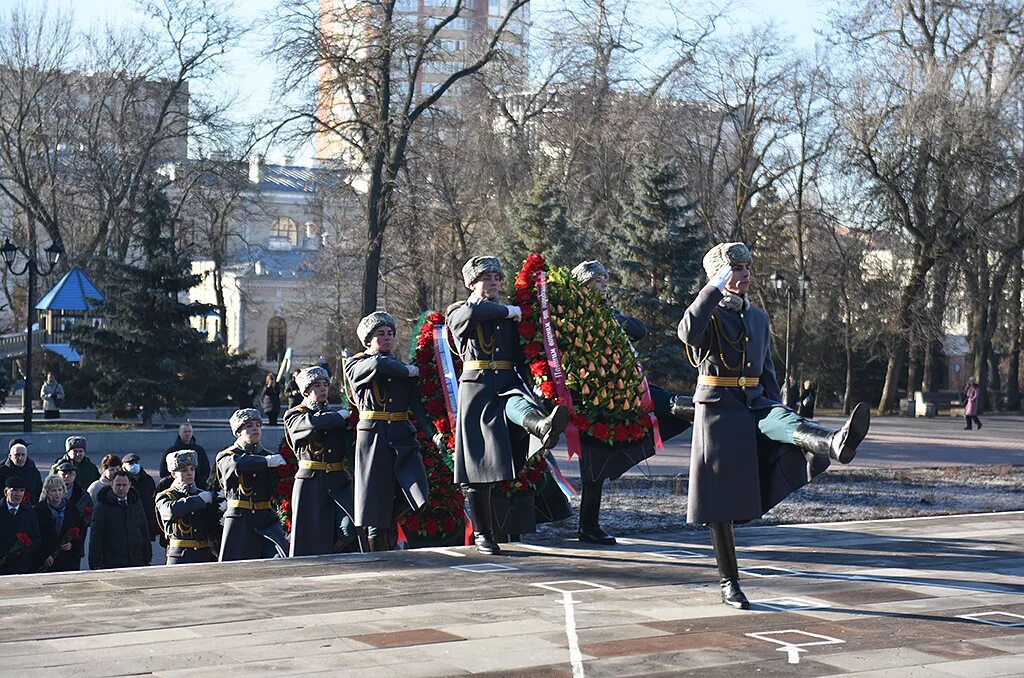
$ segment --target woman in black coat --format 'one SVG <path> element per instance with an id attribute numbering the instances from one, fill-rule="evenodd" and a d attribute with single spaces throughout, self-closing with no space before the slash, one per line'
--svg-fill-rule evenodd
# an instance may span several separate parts
<path id="1" fill-rule="evenodd" d="M 35 553 L 34 572 L 43 569 L 50 572 L 79 571 L 82 556 L 86 529 L 84 519 L 75 506 L 67 501 L 65 480 L 57 475 L 49 475 L 43 485 L 42 498 L 35 507 L 40 529 L 40 544 Z"/>
<path id="2" fill-rule="evenodd" d="M 262 409 L 263 414 L 267 417 L 270 426 L 276 426 L 281 407 L 281 397 L 280 388 L 273 374 L 267 373 L 261 401 Z"/>

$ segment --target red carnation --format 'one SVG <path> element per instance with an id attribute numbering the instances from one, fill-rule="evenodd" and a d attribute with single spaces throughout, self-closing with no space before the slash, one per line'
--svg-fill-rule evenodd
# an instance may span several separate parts
<path id="1" fill-rule="evenodd" d="M 420 527 L 420 518 L 416 515 L 409 515 L 405 520 L 406 527 L 411 531 L 415 532 L 419 531 Z"/>
<path id="2" fill-rule="evenodd" d="M 530 469 L 526 471 L 526 478 L 530 484 L 536 484 L 541 480 L 542 474 L 541 472 L 535 469 Z"/>
<path id="3" fill-rule="evenodd" d="M 616 442 L 624 442 L 629 439 L 629 431 L 628 427 L 624 424 L 619 424 L 615 425 L 613 432 L 613 437 Z"/>
<path id="4" fill-rule="evenodd" d="M 22 532 L 16 534 L 17 539 L 23 546 L 31 546 L 33 542 L 29 535 Z"/>
<path id="5" fill-rule="evenodd" d="M 418 348 L 424 348 L 429 346 L 431 342 L 431 338 L 426 335 L 422 335 L 418 337 L 416 343 Z"/>
<path id="6" fill-rule="evenodd" d="M 534 310 L 532 306 L 528 304 L 521 304 L 520 307 L 522 314 L 522 318 L 525 320 L 530 318 L 533 314 L 533 310 Z"/>
<path id="7" fill-rule="evenodd" d="M 69 539 L 76 540 L 81 539 L 81 531 L 78 527 L 73 527 L 68 530 L 67 535 Z"/>
<path id="8" fill-rule="evenodd" d="M 540 360 L 530 363 L 530 370 L 533 375 L 538 377 L 542 377 L 548 375 L 548 366 L 546 362 Z"/>
<path id="9" fill-rule="evenodd" d="M 606 441 L 610 440 L 611 432 L 607 424 L 600 422 L 596 422 L 593 427 L 591 433 L 594 437 L 602 441 Z"/>
<path id="10" fill-rule="evenodd" d="M 427 316 L 427 322 L 434 324 L 441 324 L 445 322 L 445 316 L 439 312 L 434 312 Z"/>
<path id="11" fill-rule="evenodd" d="M 286 495 L 290 494 L 291 489 L 286 481 L 280 481 L 277 486 L 277 493 L 280 495 Z"/>
<path id="12" fill-rule="evenodd" d="M 434 466 L 436 462 L 434 458 L 429 455 L 424 455 L 422 461 L 425 467 L 430 467 Z"/>
<path id="13" fill-rule="evenodd" d="M 578 429 L 582 430 L 586 430 L 589 425 L 589 421 L 585 415 L 578 412 L 573 412 L 570 416 L 572 423 L 574 423 Z"/>
<path id="14" fill-rule="evenodd" d="M 86 518 L 90 518 L 92 516 L 93 512 L 93 507 L 89 505 L 86 505 L 83 510 L 86 517 Z"/>
<path id="15" fill-rule="evenodd" d="M 433 418 L 441 417 L 446 413 L 443 402 L 439 399 L 433 399 L 425 402 L 425 409 L 427 414 Z"/>
<path id="16" fill-rule="evenodd" d="M 644 429 L 648 429 L 653 427 L 653 422 L 649 416 L 645 416 L 640 419 L 640 424 Z"/>
<path id="17" fill-rule="evenodd" d="M 290 470 L 289 465 L 285 464 L 277 467 L 276 470 L 277 476 L 282 478 L 286 477 L 290 474 Z"/>
<path id="18" fill-rule="evenodd" d="M 542 353 L 542 347 L 540 343 L 533 340 L 532 342 L 528 343 L 523 346 L 523 353 L 526 358 L 530 360 L 536 359 Z"/>
<path id="19" fill-rule="evenodd" d="M 430 517 L 425 520 L 425 530 L 428 536 L 435 536 L 438 532 L 439 525 L 435 518 Z"/>
<path id="20" fill-rule="evenodd" d="M 425 432 L 421 430 L 417 430 L 416 435 L 417 440 L 424 442 L 428 440 L 428 438 Z"/>
<path id="21" fill-rule="evenodd" d="M 292 530 L 292 522 L 290 518 L 285 520 L 285 530 L 290 533 Z"/>
<path id="22" fill-rule="evenodd" d="M 540 390 L 543 396 L 547 399 L 553 399 L 556 395 L 556 388 L 552 380 L 544 380 L 540 385 Z"/>
<path id="23" fill-rule="evenodd" d="M 437 431 L 443 434 L 447 434 L 451 433 L 451 426 L 449 421 L 446 416 L 442 418 L 434 420 L 434 426 Z"/>
<path id="24" fill-rule="evenodd" d="M 442 520 L 442 525 L 443 529 L 446 533 L 450 533 L 455 531 L 457 527 L 457 522 L 454 517 L 450 515 L 446 515 Z"/>
<path id="25" fill-rule="evenodd" d="M 629 437 L 630 440 L 638 440 L 644 436 L 644 431 L 643 426 L 637 422 L 633 422 L 628 425 Z"/>
<path id="26" fill-rule="evenodd" d="M 433 352 L 427 347 L 422 347 L 417 350 L 415 354 L 415 359 L 417 363 L 424 363 L 430 361 L 433 356 Z"/>
<path id="27" fill-rule="evenodd" d="M 537 327 L 534 322 L 524 320 L 518 324 L 518 333 L 525 339 L 531 339 L 536 335 Z"/>
<path id="28" fill-rule="evenodd" d="M 530 289 L 523 288 L 519 288 L 516 292 L 516 300 L 520 303 L 524 303 L 532 300 L 533 294 Z"/>
<path id="29" fill-rule="evenodd" d="M 437 393 L 438 391 L 438 385 L 432 380 L 421 380 L 420 390 L 423 395 L 429 397 Z"/>

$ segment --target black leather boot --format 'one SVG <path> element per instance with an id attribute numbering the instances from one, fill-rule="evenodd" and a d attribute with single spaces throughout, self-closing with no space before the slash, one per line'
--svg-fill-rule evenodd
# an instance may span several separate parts
<path id="1" fill-rule="evenodd" d="M 866 403 L 858 403 L 841 429 L 833 430 L 815 423 L 807 422 L 799 425 L 793 435 L 793 444 L 817 456 L 825 456 L 845 464 L 853 460 L 856 454 L 857 447 L 865 438 L 870 426 L 870 409 Z"/>
<path id="2" fill-rule="evenodd" d="M 474 529 L 474 542 L 479 552 L 490 555 L 499 555 L 501 551 L 494 537 L 491 524 L 490 496 L 491 485 L 487 484 L 474 487 L 465 487 L 464 491 L 467 497 Z"/>
<path id="3" fill-rule="evenodd" d="M 695 411 L 692 396 L 676 395 L 670 399 L 670 413 L 677 418 L 693 424 L 695 416 Z"/>
<path id="4" fill-rule="evenodd" d="M 556 444 L 567 426 L 569 417 L 568 408 L 560 404 L 555 406 L 549 415 L 544 416 L 536 410 L 527 414 L 524 418 L 523 427 L 532 435 L 539 439 L 543 449 L 550 449 Z"/>
<path id="5" fill-rule="evenodd" d="M 710 533 L 720 577 L 720 584 L 722 599 L 724 603 L 732 607 L 745 610 L 750 608 L 750 603 L 740 588 L 738 566 L 736 557 L 733 528 L 731 522 L 714 522 L 709 524 Z"/>
<path id="6" fill-rule="evenodd" d="M 601 545 L 613 545 L 617 542 L 614 537 L 604 532 L 599 525 L 599 516 L 603 487 L 603 481 L 583 483 L 582 488 L 579 518 L 578 540 L 582 542 Z"/>
<path id="7" fill-rule="evenodd" d="M 387 530 L 378 529 L 374 535 L 367 537 L 370 551 L 375 552 L 392 550 L 390 547 Z"/>

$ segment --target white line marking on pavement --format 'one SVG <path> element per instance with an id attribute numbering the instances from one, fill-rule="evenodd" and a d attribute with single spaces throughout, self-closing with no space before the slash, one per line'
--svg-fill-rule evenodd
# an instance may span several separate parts
<path id="1" fill-rule="evenodd" d="M 569 652 L 570 662 L 572 666 L 574 678 L 584 678 L 584 670 L 582 656 L 579 646 L 579 641 L 576 626 L 574 612 L 574 601 L 571 592 L 565 591 L 563 594 L 563 604 L 565 612 L 565 626 Z"/>
<path id="2" fill-rule="evenodd" d="M 960 615 L 956 617 L 985 624 L 1003 627 L 1020 627 L 1024 626 L 1024 616 L 1014 613 L 999 611 L 991 611 Z M 998 621 L 997 617 L 1008 617 L 1011 621 Z"/>
<path id="3" fill-rule="evenodd" d="M 799 664 L 799 653 L 805 651 L 801 648 L 815 646 L 841 644 L 846 642 L 829 636 L 793 629 L 786 630 L 754 633 L 746 633 L 745 636 L 780 645 L 776 650 L 788 652 L 788 664 Z M 772 636 L 781 636 L 786 634 L 803 636 L 816 639 L 808 642 L 793 642 L 789 640 L 771 637 Z"/>
<path id="4" fill-rule="evenodd" d="M 454 566 L 450 566 L 450 569 L 454 569 L 462 571 L 478 573 L 489 573 L 503 571 L 515 571 L 519 568 L 499 563 L 488 563 L 482 563 Z"/>
<path id="5" fill-rule="evenodd" d="M 947 520 L 953 518 L 967 518 L 1021 515 L 1024 511 L 1007 511 L 1003 512 L 975 513 L 907 517 L 903 518 L 873 519 L 853 521 L 842 521 L 780 525 L 764 525 L 745 527 L 743 531 L 787 528 L 810 529 L 827 526 L 848 526 L 862 524 L 869 524 L 895 522 L 910 522 L 936 520 Z"/>
<path id="6" fill-rule="evenodd" d="M 516 542 L 515 546 L 530 550 L 541 552 L 552 552 L 556 550 L 555 548 L 544 546 L 520 542 Z"/>
<path id="7" fill-rule="evenodd" d="M 601 590 L 613 590 L 611 587 L 591 582 L 580 580 L 561 580 L 548 582 L 529 584 L 532 586 L 560 593 L 568 593 Z"/>
<path id="8" fill-rule="evenodd" d="M 669 560 L 684 560 L 696 558 L 707 558 L 708 555 L 701 553 L 680 549 L 674 549 L 676 550 L 654 551 L 645 553 L 645 555 L 658 557 Z"/>
<path id="9" fill-rule="evenodd" d="M 788 654 L 788 664 L 799 664 L 800 658 L 798 653 L 805 651 L 799 647 L 791 645 L 776 648 L 780 651 L 786 651 Z"/>
<path id="10" fill-rule="evenodd" d="M 466 557 L 466 554 L 451 550 L 446 548 L 440 547 L 432 547 L 428 548 L 418 549 L 416 550 L 421 551 L 427 552 L 436 553 L 453 557 L 457 557 L 462 558 Z"/>

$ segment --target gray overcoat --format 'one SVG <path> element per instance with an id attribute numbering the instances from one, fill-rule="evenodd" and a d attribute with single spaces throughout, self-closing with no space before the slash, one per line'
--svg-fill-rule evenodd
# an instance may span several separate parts
<path id="1" fill-rule="evenodd" d="M 454 338 L 457 350 L 463 360 L 511 361 L 515 369 L 464 369 L 460 378 L 458 395 L 459 403 L 454 460 L 454 478 L 457 483 L 493 483 L 512 479 L 525 464 L 529 446 L 528 433 L 506 419 L 504 408 L 509 397 L 516 394 L 531 398 L 521 375 L 522 355 L 515 321 L 509 318 L 507 308 L 499 303 L 475 299 L 453 305 L 447 312 L 447 323 Z"/>
<path id="2" fill-rule="evenodd" d="M 340 412 L 331 410 L 327 403 L 320 403 L 313 406 L 302 404 L 288 410 L 284 417 L 286 433 L 300 466 L 296 474 L 292 492 L 292 528 L 290 548 L 290 556 L 316 555 L 332 553 L 337 536 L 336 506 L 351 518 L 353 509 L 351 475 L 353 466 L 351 432 L 348 421 Z M 302 469 L 303 461 L 329 464 L 333 470 Z"/>
<path id="3" fill-rule="evenodd" d="M 399 492 L 399 507 L 406 503 L 416 511 L 427 502 L 429 486 L 414 426 L 410 421 L 363 420 L 362 415 L 369 412 L 407 412 L 416 393 L 418 378 L 409 376 L 407 365 L 389 354 L 361 353 L 347 360 L 344 368 L 358 402 L 361 418 L 357 426 L 355 459 L 354 520 L 356 525 L 391 529 L 395 521 L 396 485 Z"/>
<path id="4" fill-rule="evenodd" d="M 164 534 L 169 540 L 166 552 L 166 561 L 167 565 L 212 562 L 216 560 L 212 550 L 212 531 L 216 525 L 216 507 L 205 502 L 197 493 L 173 485 L 156 495 L 155 502 L 156 511 Z M 208 544 L 203 547 L 183 547 L 175 543 L 179 540 L 185 540 Z"/>
<path id="5" fill-rule="evenodd" d="M 781 397 L 772 362 L 769 318 L 762 309 L 752 306 L 738 312 L 719 305 L 724 296 L 716 287 L 707 284 L 687 309 L 678 327 L 678 336 L 700 361 L 699 375 L 758 378 L 758 386 L 745 388 L 698 385 L 694 393 L 695 417 L 689 472 L 687 522 L 704 523 L 724 521 L 743 522 L 758 518 L 827 467 L 828 461 L 808 455 L 797 447 L 772 442 L 758 434 L 756 411 L 780 405 Z"/>
<path id="6" fill-rule="evenodd" d="M 239 442 L 221 452 L 216 457 L 216 472 L 227 498 L 219 561 L 227 561 L 273 557 L 281 554 L 286 546 L 286 540 L 276 511 L 272 508 L 255 508 L 255 505 L 264 506 L 269 505 L 277 478 L 275 473 L 267 464 L 266 457 L 275 454 L 257 445 L 243 446 Z M 253 507 L 232 506 L 232 501 L 253 502 Z"/>

